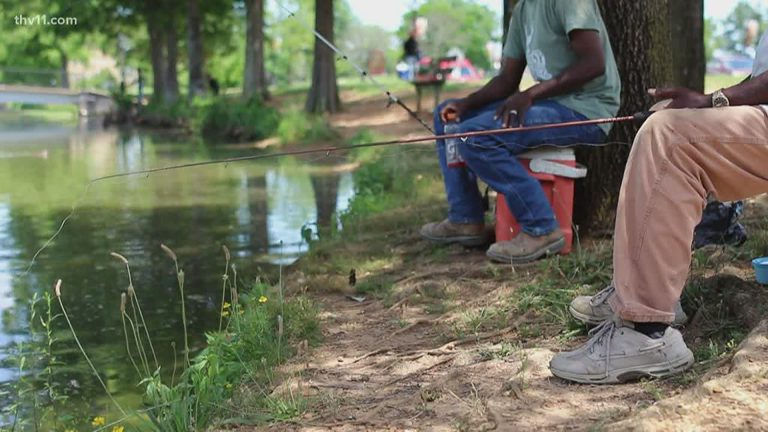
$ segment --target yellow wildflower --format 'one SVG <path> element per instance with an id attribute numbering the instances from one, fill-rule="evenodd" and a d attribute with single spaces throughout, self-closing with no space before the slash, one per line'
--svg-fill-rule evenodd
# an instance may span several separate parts
<path id="1" fill-rule="evenodd" d="M 260 296 L 258 300 L 260 304 L 261 303 L 265 303 L 269 300 L 268 299 L 267 297 L 262 295 L 263 296 Z"/>
<path id="2" fill-rule="evenodd" d="M 222 313 L 222 316 L 225 317 L 229 316 L 230 314 L 228 310 L 224 310 Z"/>
<path id="3" fill-rule="evenodd" d="M 124 426 L 120 425 L 118 426 L 113 426 L 112 431 L 113 432 L 124 432 Z"/>
<path id="4" fill-rule="evenodd" d="M 102 416 L 96 416 L 92 421 L 92 426 L 104 426 L 106 423 L 106 418 Z"/>
<path id="5" fill-rule="evenodd" d="M 223 309 L 225 310 L 231 307 L 231 304 L 228 302 L 224 302 L 222 308 Z"/>

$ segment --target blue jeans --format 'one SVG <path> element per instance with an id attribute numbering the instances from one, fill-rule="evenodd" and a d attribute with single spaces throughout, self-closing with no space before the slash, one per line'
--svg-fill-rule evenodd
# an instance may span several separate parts
<path id="1" fill-rule="evenodd" d="M 477 177 L 506 198 L 507 204 L 524 232 L 533 236 L 542 236 L 554 231 L 558 226 L 554 213 L 538 180 L 529 175 L 515 156 L 532 148 L 544 145 L 553 146 L 567 146 L 579 143 L 597 144 L 605 140 L 605 133 L 595 125 L 562 128 L 472 137 L 465 140 L 458 140 L 459 153 L 466 162 L 466 167 L 447 167 L 445 140 L 437 140 L 437 148 L 449 206 L 449 221 L 456 223 L 482 223 L 484 219 L 484 205 L 477 183 Z M 535 102 L 524 116 L 523 126 L 583 120 L 587 120 L 584 116 L 554 101 L 544 100 Z M 501 119 L 494 119 L 495 112 L 503 100 L 463 114 L 461 121 L 448 129 L 458 133 L 502 128 Z M 435 110 L 434 123 L 436 134 L 445 134 L 445 127 L 439 114 L 445 104 L 451 101 L 445 101 Z"/>

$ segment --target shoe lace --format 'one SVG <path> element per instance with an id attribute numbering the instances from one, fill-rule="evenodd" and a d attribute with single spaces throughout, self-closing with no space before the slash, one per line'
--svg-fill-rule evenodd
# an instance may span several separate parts
<path id="1" fill-rule="evenodd" d="M 610 285 L 605 288 L 594 295 L 590 301 L 591 306 L 597 306 L 601 305 L 606 302 L 611 295 L 615 292 L 615 287 L 612 285 Z"/>
<path id="2" fill-rule="evenodd" d="M 596 327 L 589 331 L 588 335 L 592 338 L 587 342 L 587 351 L 591 354 L 600 349 L 602 349 L 605 355 L 605 375 L 607 376 L 610 363 L 611 352 L 610 345 L 614 334 L 618 326 L 617 322 L 613 319 L 608 319 Z"/>

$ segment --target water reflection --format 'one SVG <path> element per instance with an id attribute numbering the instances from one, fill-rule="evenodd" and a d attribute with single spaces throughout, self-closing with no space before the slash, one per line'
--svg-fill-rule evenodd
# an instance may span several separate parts
<path id="1" fill-rule="evenodd" d="M 229 156 L 188 138 L 139 132 L 91 129 L 88 125 L 54 127 L 55 133 L 35 126 L 26 137 L 22 131 L 8 129 L 0 120 L 0 314 L 0 379 L 6 392 L 17 373 L 7 355 L 18 340 L 29 337 L 27 306 L 33 294 L 45 292 L 58 277 L 64 280 L 63 295 L 78 334 L 99 370 L 105 373 L 110 388 L 122 402 L 134 406 L 138 405 L 137 376 L 125 358 L 118 296 L 128 283 L 123 267 L 108 255 L 113 250 L 126 256 L 131 263 L 135 285 L 164 370 L 170 370 L 180 352 L 171 348 L 172 341 L 181 346 L 180 304 L 172 264 L 159 248 L 161 242 L 174 248 L 185 271 L 191 345 L 197 350 L 204 344 L 204 332 L 218 326 L 218 300 L 223 262 L 220 245 L 225 244 L 232 250 L 242 280 L 254 279 L 266 265 L 289 263 L 308 249 L 300 233 L 303 225 L 338 223 L 333 216 L 344 209 L 354 193 L 351 173 L 336 171 L 333 166 L 309 166 L 295 159 L 275 159 L 260 163 L 210 166 L 106 181 L 93 185 L 61 235 L 39 258 L 30 275 L 19 277 L 38 247 L 53 233 L 81 194 L 88 179 L 113 173 Z M 101 391 L 73 345 L 62 322 L 58 322 L 55 349 L 62 365 L 54 376 L 60 390 L 72 398 L 68 405 L 80 404 L 84 413 L 95 414 L 99 409 L 93 401 L 102 400 Z M 11 392 L 1 396 L 4 407 L 16 396 Z M 28 373 L 33 377 L 40 365 L 32 365 Z"/>

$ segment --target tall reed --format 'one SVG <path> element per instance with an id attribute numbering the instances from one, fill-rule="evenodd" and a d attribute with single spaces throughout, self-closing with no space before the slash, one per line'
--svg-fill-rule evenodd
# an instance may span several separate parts
<path id="1" fill-rule="evenodd" d="M 189 357 L 190 352 L 189 347 L 187 325 L 184 289 L 184 274 L 183 270 L 179 269 L 178 260 L 174 251 L 164 244 L 161 244 L 161 248 L 173 261 L 175 266 L 178 285 L 180 291 L 181 303 L 182 321 L 184 337 L 184 348 L 185 362 L 188 368 L 191 365 Z"/>
<path id="2" fill-rule="evenodd" d="M 84 349 L 73 327 L 61 297 L 61 289 L 62 281 L 60 278 L 56 283 L 54 289 L 55 294 L 65 319 L 76 343 L 80 351 L 86 360 L 92 371 L 106 393 L 112 402 L 124 416 L 128 415 L 126 412 L 114 398 L 87 354 Z"/>

